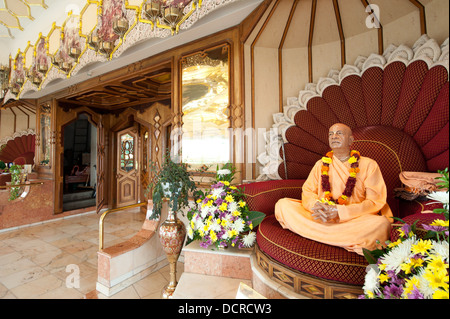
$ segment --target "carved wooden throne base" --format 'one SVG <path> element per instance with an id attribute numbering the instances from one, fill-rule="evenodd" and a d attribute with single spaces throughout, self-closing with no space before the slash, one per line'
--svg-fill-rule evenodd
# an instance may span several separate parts
<path id="1" fill-rule="evenodd" d="M 346 284 L 334 281 L 317 278 L 286 267 L 265 254 L 256 246 L 255 252 L 256 254 L 257 267 L 273 281 L 280 284 L 293 292 L 306 297 L 317 299 L 356 299 L 358 296 L 363 294 L 363 290 L 361 286 Z"/>

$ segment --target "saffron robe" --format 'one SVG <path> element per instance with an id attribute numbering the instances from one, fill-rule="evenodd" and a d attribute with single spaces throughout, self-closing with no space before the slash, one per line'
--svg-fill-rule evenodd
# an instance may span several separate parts
<path id="1" fill-rule="evenodd" d="M 359 162 L 360 171 L 356 177 L 356 184 L 352 194 L 349 198 L 346 205 L 336 205 L 338 210 L 339 222 L 335 223 L 324 223 L 319 219 L 314 219 L 311 209 L 318 200 L 324 197 L 321 182 L 321 175 L 322 161 L 320 160 L 315 164 L 302 188 L 302 200 L 286 198 L 279 200 L 275 207 L 275 216 L 283 228 L 288 229 L 306 238 L 327 244 L 341 247 L 362 255 L 362 247 L 371 250 L 378 248 L 377 239 L 383 246 L 390 237 L 391 222 L 393 222 L 391 210 L 386 202 L 387 192 L 385 183 L 378 165 L 374 160 L 361 156 Z M 329 177 L 332 195 L 336 199 L 343 193 L 349 174 L 350 165 L 348 161 L 342 162 L 334 156 L 329 169 Z"/>

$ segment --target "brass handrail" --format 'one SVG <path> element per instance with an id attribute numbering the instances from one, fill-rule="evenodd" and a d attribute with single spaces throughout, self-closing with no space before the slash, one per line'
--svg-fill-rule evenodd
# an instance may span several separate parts
<path id="1" fill-rule="evenodd" d="M 12 185 L 6 185 L 0 186 L 0 189 L 4 189 L 8 188 L 19 187 L 26 186 L 41 185 L 45 183 L 43 182 L 35 182 L 33 183 L 20 184 Z"/>
<path id="2" fill-rule="evenodd" d="M 104 240 L 104 220 L 107 215 L 111 213 L 133 208 L 145 206 L 149 203 L 145 202 L 141 202 L 143 203 L 134 204 L 117 208 L 106 210 L 101 216 L 99 220 L 99 250 L 101 251 L 103 250 Z"/>

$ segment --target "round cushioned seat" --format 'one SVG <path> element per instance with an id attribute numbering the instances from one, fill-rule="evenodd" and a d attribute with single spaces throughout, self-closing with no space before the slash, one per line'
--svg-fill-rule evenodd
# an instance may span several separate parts
<path id="1" fill-rule="evenodd" d="M 260 224 L 257 231 L 257 244 L 261 251 L 272 258 L 288 267 L 319 278 L 341 282 L 353 285 L 363 285 L 368 264 L 365 257 L 352 252 L 349 252 L 342 248 L 328 245 L 307 239 L 281 227 L 274 215 L 269 215 Z M 435 214 L 431 213 L 427 214 L 417 213 L 404 218 L 405 222 L 410 225 L 419 219 L 418 228 L 423 224 L 429 224 L 438 219 L 443 219 L 442 215 Z M 391 240 L 396 241 L 398 237 L 397 227 L 393 227 L 391 233 Z M 422 237 L 427 231 L 419 231 L 418 235 Z M 401 226 L 401 223 L 396 222 L 393 226 Z"/>
<path id="2" fill-rule="evenodd" d="M 265 218 L 258 227 L 257 236 L 257 242 L 259 247 L 263 252 L 277 261 L 291 268 L 310 275 L 324 279 L 331 280 L 356 285 L 363 285 L 368 263 L 364 257 L 355 253 L 348 252 L 345 249 L 324 244 L 307 239 L 281 227 L 273 214 Z"/>

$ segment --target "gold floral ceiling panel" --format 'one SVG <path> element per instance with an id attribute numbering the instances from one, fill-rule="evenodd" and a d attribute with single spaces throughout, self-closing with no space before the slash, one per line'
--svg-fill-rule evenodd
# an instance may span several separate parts
<path id="1" fill-rule="evenodd" d="M 19 18 L 27 18 L 34 21 L 34 17 L 32 15 L 30 6 L 41 6 L 44 8 L 46 8 L 45 0 L 3 0 L 4 5 L 0 9 L 0 24 L 2 27 L 0 30 L 0 37 L 8 37 L 12 38 L 11 29 L 15 29 L 24 30 L 21 24 Z"/>
<path id="2" fill-rule="evenodd" d="M 93 63 L 104 62 L 118 57 L 129 48 L 145 39 L 154 38 L 163 38 L 175 35 L 181 30 L 188 29 L 197 21 L 211 12 L 230 3 L 237 2 L 243 0 L 86 0 L 84 7 L 78 12 L 69 11 L 66 19 L 62 25 L 53 24 L 51 30 L 40 34 L 38 39 L 29 42 L 26 48 L 19 49 L 15 56 L 11 56 L 9 66 L 3 65 L 4 73 L 9 73 L 7 91 L 4 96 L 4 101 L 11 99 L 18 99 L 26 92 L 31 92 L 41 90 L 54 80 L 67 78 L 77 74 L 81 69 Z M 0 24 L 9 28 L 21 28 L 19 17 L 33 18 L 30 13 L 30 5 L 46 6 L 44 0 L 4 0 L 5 8 L 0 10 Z"/>

